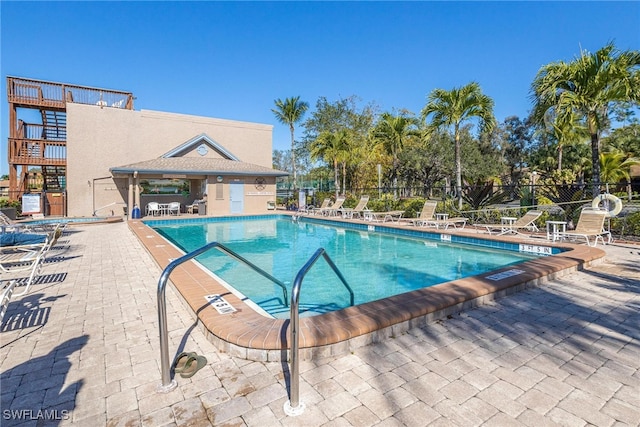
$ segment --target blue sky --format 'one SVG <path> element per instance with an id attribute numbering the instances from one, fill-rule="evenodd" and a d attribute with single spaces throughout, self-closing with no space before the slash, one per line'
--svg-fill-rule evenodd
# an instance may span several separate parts
<path id="1" fill-rule="evenodd" d="M 8 173 L 6 79 L 8 75 L 134 92 L 136 109 L 147 109 L 272 124 L 274 149 L 288 149 L 291 143 L 288 128 L 278 123 L 271 112 L 276 98 L 299 96 L 313 108 L 319 96 L 332 101 L 356 94 L 364 103 L 375 102 L 383 112 L 403 108 L 418 113 L 425 104 L 428 93 L 435 88 L 451 89 L 476 80 L 495 103 L 495 114 L 499 122 L 512 115 L 525 117 L 530 110 L 529 87 L 539 68 L 549 62 L 574 59 L 582 48 L 593 52 L 612 40 L 620 50 L 640 49 L 640 2 L 210 2 L 29 2 L 4 0 L 0 3 L 2 92 L 1 107 L 0 174 Z"/>

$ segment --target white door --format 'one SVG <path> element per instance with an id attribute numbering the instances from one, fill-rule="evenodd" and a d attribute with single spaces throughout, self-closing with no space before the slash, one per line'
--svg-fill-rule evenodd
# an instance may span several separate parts
<path id="1" fill-rule="evenodd" d="M 238 214 L 243 213 L 244 197 L 244 182 L 240 181 L 234 181 L 230 183 L 230 199 L 231 207 L 230 205 L 231 214 Z"/>

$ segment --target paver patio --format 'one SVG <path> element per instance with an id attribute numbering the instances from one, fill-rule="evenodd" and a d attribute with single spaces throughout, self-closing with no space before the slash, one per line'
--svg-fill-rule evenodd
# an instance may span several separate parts
<path id="1" fill-rule="evenodd" d="M 194 324 L 190 313 L 170 288 L 166 294 L 171 357 L 180 351 L 195 351 L 206 356 L 209 364 L 189 380 L 176 376 L 178 388 L 166 394 L 157 392 L 160 380 L 156 287 L 161 271 L 125 223 L 69 227 L 30 294 L 12 300 L 0 332 L 1 425 L 166 426 L 396 426 L 454 425 L 463 426 L 551 425 L 640 426 L 640 246 L 615 244 L 606 247 L 607 257 L 601 265 L 436 322 L 381 343 L 361 348 L 348 355 L 301 363 L 300 398 L 307 408 L 301 416 L 286 416 L 282 408 L 287 399 L 288 367 L 285 363 L 248 361 L 220 353 Z"/>

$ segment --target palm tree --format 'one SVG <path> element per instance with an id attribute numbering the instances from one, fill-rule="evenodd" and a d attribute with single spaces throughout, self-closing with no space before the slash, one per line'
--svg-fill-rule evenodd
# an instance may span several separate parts
<path id="1" fill-rule="evenodd" d="M 563 149 L 567 146 L 571 146 L 589 136 L 586 129 L 583 125 L 579 123 L 575 115 L 571 115 L 568 119 L 568 121 L 562 121 L 556 116 L 550 126 L 552 135 L 554 136 L 557 142 L 557 169 L 560 173 L 562 171 Z"/>
<path id="2" fill-rule="evenodd" d="M 308 108 L 309 104 L 300 100 L 299 96 L 295 97 L 287 98 L 284 101 L 280 99 L 275 100 L 276 109 L 272 109 L 272 111 L 279 122 L 283 124 L 288 125 L 291 133 L 291 153 L 294 191 L 297 187 L 296 166 L 294 131 L 294 125 L 300 122 Z"/>
<path id="3" fill-rule="evenodd" d="M 532 97 L 534 101 L 534 119 L 541 123 L 546 112 L 552 108 L 562 122 L 569 122 L 568 118 L 574 113 L 585 120 L 591 140 L 591 148 L 593 192 L 594 197 L 600 194 L 601 175 L 599 157 L 599 136 L 607 119 L 607 114 L 611 107 L 622 102 L 638 103 L 640 99 L 640 51 L 617 51 L 613 44 L 609 43 L 594 54 L 582 50 L 580 57 L 569 63 L 561 61 L 548 64 L 540 69 L 532 84 Z"/>
<path id="4" fill-rule="evenodd" d="M 467 85 L 447 91 L 442 89 L 435 89 L 429 94 L 427 103 L 422 112 L 423 121 L 431 115 L 431 121 L 427 128 L 431 132 L 441 128 L 449 128 L 453 126 L 455 149 L 456 190 L 458 201 L 458 208 L 462 209 L 462 179 L 460 131 L 461 125 L 464 121 L 474 118 L 480 119 L 480 127 L 483 132 L 491 132 L 496 124 L 493 114 L 494 103 L 491 98 L 483 94 L 478 83 L 472 82 Z"/>
<path id="5" fill-rule="evenodd" d="M 409 138 L 413 136 L 419 136 L 420 132 L 417 128 L 419 122 L 415 118 L 402 114 L 394 116 L 390 113 L 386 112 L 380 115 L 380 119 L 373 130 L 373 137 L 377 142 L 381 143 L 387 153 L 392 156 L 392 178 L 395 191 L 397 191 L 397 173 L 399 165 L 398 155 Z"/>
<path id="6" fill-rule="evenodd" d="M 347 130 L 341 130 L 335 133 L 327 132 L 322 132 L 317 139 L 312 142 L 310 148 L 310 155 L 313 160 L 322 159 L 328 164 L 332 164 L 334 169 L 334 180 L 337 198 L 340 193 L 339 168 L 339 164 L 346 161 L 347 156 L 349 152 L 348 147 L 348 141 L 349 139 Z"/>
<path id="7" fill-rule="evenodd" d="M 640 158 L 630 157 L 622 151 L 617 150 L 613 150 L 608 152 L 604 152 L 600 154 L 601 177 L 604 182 L 609 183 L 617 184 L 622 181 L 626 181 L 629 200 L 631 200 L 631 182 L 630 171 L 632 166 L 640 165 Z"/>

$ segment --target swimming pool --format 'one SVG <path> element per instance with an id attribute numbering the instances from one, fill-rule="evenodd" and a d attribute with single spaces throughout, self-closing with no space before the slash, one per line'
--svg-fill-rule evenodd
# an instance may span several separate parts
<path id="1" fill-rule="evenodd" d="M 395 235 L 423 238 L 430 245 L 442 242 L 462 243 L 470 245 L 549 255 L 528 260 L 515 266 L 509 266 L 482 274 L 408 292 L 336 311 L 300 318 L 300 358 L 306 360 L 347 354 L 366 345 L 399 336 L 412 329 L 427 326 L 435 321 L 529 288 L 543 286 L 547 281 L 556 280 L 574 271 L 602 262 L 605 254 L 601 249 L 564 242 L 550 242 L 541 237 L 517 236 L 491 236 L 468 227 L 464 230 L 438 230 L 399 224 L 373 224 L 358 220 L 347 220 L 310 217 L 302 221 L 320 224 L 336 225 L 349 230 L 366 231 L 381 231 Z M 188 306 L 196 324 L 212 344 L 221 351 L 246 360 L 280 362 L 288 360 L 290 319 L 268 317 L 256 311 L 246 298 L 238 296 L 202 267 L 192 262 L 185 262 L 171 274 L 168 285 L 173 289 L 180 302 Z M 275 213 L 252 217 L 182 219 L 178 218 L 127 221 L 127 225 L 161 270 L 185 253 L 152 227 L 164 225 L 191 225 L 213 221 L 241 221 L 268 217 L 281 218 L 289 215 Z M 234 310 L 221 310 L 208 299 L 212 295 L 222 296 Z M 301 293 L 309 291 L 306 280 Z"/>
<path id="2" fill-rule="evenodd" d="M 215 241 L 223 244 L 285 283 L 291 292 L 291 283 L 299 270 L 318 248 L 324 248 L 346 279 L 355 294 L 355 305 L 365 303 L 514 265 L 536 258 L 540 255 L 504 247 L 498 248 L 476 241 L 473 245 L 442 240 L 442 235 L 422 232 L 394 233 L 390 230 L 380 232 L 365 226 L 345 228 L 345 224 L 332 224 L 307 218 L 293 222 L 289 216 L 279 217 L 255 217 L 247 219 L 216 219 L 169 222 L 146 222 L 185 252 L 190 252 L 208 243 Z M 266 313 L 275 317 L 288 318 L 289 314 L 281 289 L 249 268 L 220 252 L 213 249 L 197 258 L 200 263 L 242 295 L 247 297 Z M 326 263 L 317 263 L 306 277 L 300 300 L 301 315 L 309 316 L 342 309 L 350 306 L 350 295 Z"/>

